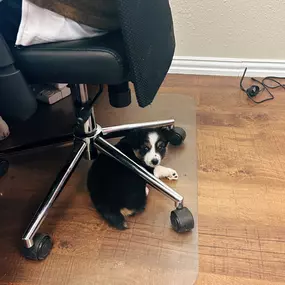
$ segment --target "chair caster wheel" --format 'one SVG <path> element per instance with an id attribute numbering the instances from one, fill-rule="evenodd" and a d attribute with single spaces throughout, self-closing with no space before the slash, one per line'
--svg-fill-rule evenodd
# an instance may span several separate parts
<path id="1" fill-rule="evenodd" d="M 184 141 L 186 137 L 186 133 L 184 129 L 179 127 L 174 127 L 174 128 L 170 130 L 169 139 L 170 144 L 176 146 L 177 146 L 181 145 Z"/>
<path id="2" fill-rule="evenodd" d="M 0 159 L 0 177 L 4 176 L 7 172 L 9 167 L 9 162 L 6 160 L 4 160 Z"/>
<path id="3" fill-rule="evenodd" d="M 48 256 L 51 251 L 53 244 L 52 240 L 49 235 L 45 234 L 42 234 L 38 233 L 33 237 L 34 245 L 30 248 L 24 247 L 23 252 L 24 257 L 28 259 L 33 260 L 39 261 L 43 260 Z"/>
<path id="4" fill-rule="evenodd" d="M 177 232 L 180 233 L 191 231 L 194 227 L 194 219 L 192 214 L 188 208 L 184 207 L 180 209 L 177 209 L 171 212 L 170 218 L 173 229 Z"/>

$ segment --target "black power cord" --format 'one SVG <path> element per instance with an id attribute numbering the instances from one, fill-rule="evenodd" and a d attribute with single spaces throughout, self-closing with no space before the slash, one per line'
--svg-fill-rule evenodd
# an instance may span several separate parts
<path id="1" fill-rule="evenodd" d="M 267 101 L 272 100 L 275 98 L 271 91 L 269 90 L 273 90 L 279 88 L 283 88 L 285 91 L 285 84 L 281 84 L 278 80 L 285 80 L 285 77 L 283 77 L 269 76 L 262 79 L 261 81 L 255 78 L 251 78 L 251 80 L 259 84 L 261 86 L 255 85 L 253 85 L 246 89 L 243 86 L 243 81 L 246 74 L 247 69 L 246 67 L 242 77 L 240 81 L 240 89 L 247 94 L 248 98 L 253 102 L 257 104 L 263 103 Z M 258 101 L 253 98 L 257 96 L 257 95 L 264 92 L 266 90 L 269 96 L 269 97 L 262 100 Z M 271 82 L 271 84 L 270 84 L 266 82 Z"/>

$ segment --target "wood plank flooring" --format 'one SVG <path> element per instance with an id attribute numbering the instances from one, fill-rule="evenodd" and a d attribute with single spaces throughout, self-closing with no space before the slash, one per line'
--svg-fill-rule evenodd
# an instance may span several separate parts
<path id="1" fill-rule="evenodd" d="M 227 284 L 249 285 L 254 284 L 285 284 L 285 191 L 284 187 L 285 173 L 285 149 L 284 145 L 285 133 L 285 93 L 281 91 L 276 92 L 276 99 L 260 105 L 253 105 L 239 89 L 239 78 L 186 76 L 169 76 L 161 90 L 169 92 L 177 92 L 195 97 L 197 102 L 197 115 L 199 170 L 198 180 L 199 188 L 199 236 L 200 270 L 198 284 L 222 285 Z M 248 79 L 246 84 L 251 83 Z"/>
<path id="2" fill-rule="evenodd" d="M 199 270 L 198 285 L 252 285 L 285 284 L 285 195 L 284 191 L 285 173 L 285 149 L 284 145 L 285 133 L 285 93 L 281 91 L 276 92 L 276 99 L 260 105 L 253 105 L 239 89 L 239 78 L 169 75 L 159 92 L 166 94 L 181 94 L 195 99 L 197 106 L 197 125 L 199 237 Z M 101 259 L 90 250 L 94 237 L 92 233 L 99 230 L 108 235 L 112 232 L 104 224 L 89 222 L 92 212 L 92 206 L 86 207 L 88 202 L 83 190 L 74 197 L 76 191 L 84 181 L 86 169 L 82 167 L 75 173 L 61 199 L 51 212 L 44 226 L 47 230 L 56 228 L 54 239 L 61 240 L 56 246 L 56 254 L 52 259 L 48 259 L 45 266 L 32 263 L 27 265 L 14 248 L 26 223 L 56 172 L 68 154 L 68 148 L 58 150 L 52 156 L 42 152 L 33 153 L 34 157 L 26 169 L 27 157 L 23 160 L 15 157 L 11 172 L 0 183 L 0 189 L 3 196 L 7 197 L 12 188 L 20 193 L 2 201 L 0 212 L 0 223 L 5 226 L 0 230 L 1 245 L 0 268 L 0 284 L 54 284 L 106 284 L 110 274 L 104 262 L 111 256 L 126 254 L 126 251 L 111 252 L 108 238 L 102 244 L 104 255 Z M 136 266 L 136 259 L 131 259 L 135 267 L 124 270 L 119 262 L 114 270 L 122 277 L 107 284 L 165 284 L 173 277 L 171 284 L 190 284 L 180 282 L 177 273 L 174 277 L 172 252 L 175 238 L 166 230 L 172 236 L 165 245 L 169 247 L 163 258 L 165 270 L 152 270 L 152 255 L 143 254 L 147 266 L 141 269 Z M 153 240 L 149 235 L 153 234 L 159 239 L 165 232 L 149 233 L 147 228 L 137 228 L 135 233 L 144 237 L 148 234 L 149 238 L 140 241 L 148 251 Z M 190 264 L 183 265 L 184 258 L 181 254 L 177 262 L 185 275 Z M 118 240 L 123 249 L 130 237 L 126 234 Z M 133 244 L 130 248 L 142 258 L 141 248 Z M 94 279 L 96 268 L 105 269 L 98 280 Z M 31 213 L 24 213 L 28 203 Z M 148 275 L 156 276 L 149 283 Z M 173 108 L 173 115 L 180 111 Z M 98 258 L 92 263 L 92 255 Z M 39 165 L 36 161 L 47 160 Z M 165 223 L 162 217 L 159 223 Z M 73 279 L 66 279 L 67 274 Z M 57 158 L 56 164 L 54 160 L 55 154 Z"/>

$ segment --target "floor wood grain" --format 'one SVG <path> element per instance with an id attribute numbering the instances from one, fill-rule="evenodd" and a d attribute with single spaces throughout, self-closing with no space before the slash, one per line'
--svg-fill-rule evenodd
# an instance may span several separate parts
<path id="1" fill-rule="evenodd" d="M 285 209 L 284 205 L 285 155 L 284 141 L 285 137 L 285 93 L 281 91 L 275 92 L 276 99 L 260 105 L 253 105 L 239 89 L 239 78 L 184 76 L 170 76 L 166 81 L 162 90 L 169 92 L 177 92 L 195 97 L 197 102 L 197 116 L 199 168 L 198 182 L 199 186 L 199 234 L 200 274 L 197 284 L 232 284 L 285 284 Z M 251 83 L 247 79 L 246 84 Z"/>
<path id="2" fill-rule="evenodd" d="M 199 209 L 199 272 L 198 285 L 252 285 L 285 284 L 285 209 L 284 205 L 285 159 L 284 141 L 285 137 L 285 93 L 280 91 L 276 92 L 276 99 L 260 105 L 253 105 L 239 89 L 239 78 L 169 75 L 161 89 L 161 93 L 172 94 L 178 93 L 195 98 L 197 106 L 197 130 Z M 43 265 L 33 263 L 23 267 L 24 260 L 14 251 L 14 245 L 18 240 L 25 224 L 31 214 L 24 214 L 19 223 L 9 223 L 4 232 L 0 231 L 1 244 L 0 252 L 9 253 L 9 258 L 0 256 L 0 264 L 1 272 L 9 272 L 9 276 L 0 274 L 0 284 L 67 284 L 104 284 L 104 274 L 108 275 L 106 264 L 109 256 L 119 256 L 125 253 L 131 237 L 124 235 L 118 240 L 122 247 L 122 251 L 110 251 L 110 240 L 106 239 L 100 243 L 104 256 L 95 262 L 90 260 L 92 234 L 94 230 L 102 230 L 105 236 L 109 234 L 108 229 L 99 223 L 89 223 L 92 209 L 86 206 L 87 200 L 83 190 L 74 197 L 75 189 L 79 189 L 84 180 L 84 166 L 72 178 L 61 198 L 64 203 L 60 203 L 54 208 L 45 224 L 46 230 L 56 227 L 55 236 L 60 241 L 56 246 L 56 254 Z M 24 162 L 17 158 L 17 165 L 12 170 L 13 175 L 8 175 L 0 184 L 2 195 L 6 195 L 12 188 L 19 190 L 19 196 L 16 195 L 7 200 L 0 210 L 1 216 L 10 221 L 15 220 L 27 207 L 26 203 L 30 203 L 30 209 L 35 209 L 38 201 L 60 165 L 55 165 L 53 157 L 36 151 L 34 161 L 47 160 L 41 165 L 32 162 L 27 170 Z M 141 248 L 132 243 L 132 250 L 150 266 L 139 269 L 136 265 L 136 259 L 131 259 L 135 266 L 121 273 L 121 284 L 141 284 L 136 281 L 141 280 L 142 284 L 147 284 L 147 277 L 150 273 L 152 256 L 142 255 Z M 169 263 L 175 245 L 173 235 L 167 244 L 169 250 L 163 258 L 166 270 L 153 272 L 158 284 L 173 277 L 174 272 Z M 161 237 L 161 232 L 150 233 L 147 228 L 137 228 L 137 234 L 143 233 L 141 243 L 145 243 L 147 250 L 155 239 L 145 239 L 146 234 Z M 69 151 L 66 147 L 55 152 L 59 162 L 63 161 Z M 96 282 L 87 276 L 95 276 L 96 267 L 105 270 Z M 177 261 L 180 265 L 185 257 L 181 254 Z M 177 275 L 172 284 L 180 285 Z M 189 266 L 180 266 L 186 273 Z M 115 271 L 119 272 L 121 264 L 117 264 Z M 72 283 L 66 276 L 74 276 Z M 32 181 L 24 184 L 19 181 Z M 1 225 L 5 222 L 0 217 Z M 126 279 L 122 276 L 132 276 Z"/>

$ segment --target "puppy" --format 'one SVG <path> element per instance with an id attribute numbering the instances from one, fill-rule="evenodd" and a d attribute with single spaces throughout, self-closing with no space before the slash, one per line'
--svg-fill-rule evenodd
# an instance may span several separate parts
<path id="1" fill-rule="evenodd" d="M 127 228 L 125 217 L 134 215 L 144 210 L 146 205 L 146 199 L 148 192 L 145 180 L 126 167 L 115 160 L 103 154 L 99 154 L 98 158 L 94 162 L 88 173 L 88 179 L 87 183 L 91 199 L 96 209 L 107 222 L 112 226 L 122 231 Z M 178 176 L 177 172 L 170 168 L 166 168 L 160 165 L 160 164 L 166 153 L 168 142 L 164 133 L 161 129 L 150 129 L 144 130 L 132 131 L 115 146 L 131 159 L 140 165 L 144 167 L 158 178 L 167 178 L 171 180 L 177 180 Z"/>

